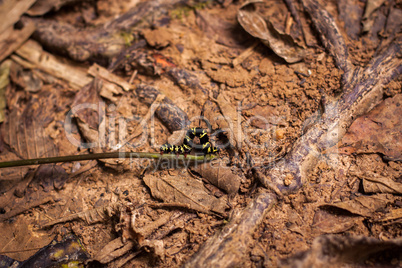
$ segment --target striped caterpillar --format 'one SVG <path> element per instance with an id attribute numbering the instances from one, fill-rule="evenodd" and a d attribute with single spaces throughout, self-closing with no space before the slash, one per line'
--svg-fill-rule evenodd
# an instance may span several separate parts
<path id="1" fill-rule="evenodd" d="M 164 144 L 160 149 L 160 154 L 167 153 L 171 153 L 182 154 L 186 155 L 194 148 L 200 148 L 204 154 L 204 155 L 217 153 L 219 150 L 218 148 L 213 146 L 211 142 L 209 141 L 209 137 L 206 130 L 198 127 L 190 128 L 186 133 L 182 146 L 168 144 Z M 194 143 L 193 140 L 196 137 L 198 137 L 200 141 L 200 145 Z"/>

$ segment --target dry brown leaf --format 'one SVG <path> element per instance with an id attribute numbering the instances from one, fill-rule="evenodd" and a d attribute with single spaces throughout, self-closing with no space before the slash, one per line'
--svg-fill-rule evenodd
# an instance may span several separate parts
<path id="1" fill-rule="evenodd" d="M 351 200 L 329 204 L 324 204 L 319 207 L 337 208 L 345 210 L 353 214 L 360 215 L 366 217 L 371 217 L 378 209 L 383 208 L 389 203 L 392 203 L 395 198 L 393 196 L 385 194 L 379 194 L 372 196 L 360 196 L 355 198 Z"/>
<path id="2" fill-rule="evenodd" d="M 19 109 L 13 109 L 5 122 L 1 127 L 2 134 L 5 143 L 9 145 L 18 155 L 20 157 L 24 159 L 57 156 L 57 149 L 52 140 L 45 132 L 44 130 L 53 120 L 54 113 L 58 108 L 57 97 L 55 94 L 48 92 L 42 92 L 37 96 L 32 98 L 22 113 L 17 110 Z"/>
<path id="3" fill-rule="evenodd" d="M 350 229 L 355 226 L 357 222 L 362 220 L 362 218 L 354 216 L 342 215 L 331 213 L 325 210 L 318 210 L 314 216 L 313 223 L 312 227 L 316 230 L 321 233 L 341 233 L 346 231 Z"/>
<path id="4" fill-rule="evenodd" d="M 75 97 L 72 107 L 78 107 L 82 104 L 84 109 L 79 109 L 73 112 L 73 116 L 77 118 L 77 123 L 79 127 L 82 134 L 87 141 L 91 143 L 95 143 L 99 142 L 99 135 L 98 130 L 99 126 L 104 120 L 104 115 L 98 113 L 103 113 L 102 109 L 99 107 L 99 103 L 101 103 L 98 93 L 101 82 L 95 78 L 94 82 L 87 85 L 81 89 Z M 99 148 L 100 144 L 99 143 L 97 147 Z M 95 109 L 92 107 L 96 107 Z"/>
<path id="5" fill-rule="evenodd" d="M 103 264 L 108 263 L 119 257 L 123 255 L 129 251 L 135 246 L 135 242 L 134 242 L 130 240 L 125 243 L 122 242 L 122 238 L 119 237 L 111 241 L 106 245 L 98 252 L 96 254 L 93 259 L 98 261 Z"/>
<path id="6" fill-rule="evenodd" d="M 215 212 L 220 214 L 224 213 L 227 206 L 226 202 L 213 196 L 206 192 L 205 188 L 201 181 L 196 180 L 190 177 L 164 177 L 160 179 L 151 175 L 147 175 L 143 177 L 145 183 L 150 189 L 153 197 L 162 200 L 167 203 L 176 203 L 197 211 L 205 213 Z"/>
<path id="7" fill-rule="evenodd" d="M 226 93 L 222 92 L 217 96 L 216 102 L 220 108 L 221 111 L 224 116 L 225 120 L 227 121 L 230 133 L 229 137 L 229 141 L 231 145 L 235 146 L 240 152 L 242 147 L 242 146 L 245 135 L 242 131 L 241 124 L 241 113 L 237 111 L 235 107 L 231 103 Z"/>
<path id="8" fill-rule="evenodd" d="M 163 48 L 167 46 L 172 42 L 172 38 L 173 36 L 169 29 L 165 27 L 160 27 L 162 28 L 152 29 L 146 29 L 141 32 L 144 37 L 149 45 L 158 49 L 159 49 Z"/>
<path id="9" fill-rule="evenodd" d="M 374 221 L 379 222 L 392 221 L 397 220 L 402 218 L 402 208 L 398 208 L 396 209 L 392 209 L 382 217 Z"/>
<path id="10" fill-rule="evenodd" d="M 238 40 L 242 40 L 242 38 L 235 38 L 234 34 L 239 35 L 243 34 L 243 32 L 234 30 L 236 26 L 232 23 L 227 21 L 219 16 L 221 14 L 213 14 L 208 12 L 204 10 L 196 10 L 196 20 L 197 24 L 208 38 L 215 40 L 217 43 L 225 45 L 229 47 L 239 47 L 240 45 Z"/>
<path id="11" fill-rule="evenodd" d="M 234 194 L 239 190 L 241 179 L 240 177 L 232 173 L 231 169 L 226 166 L 223 162 L 219 161 L 220 162 L 214 162 L 197 165 L 190 169 L 200 174 L 202 177 L 213 185 L 223 190 L 229 194 Z"/>
<path id="12" fill-rule="evenodd" d="M 289 63 L 294 63 L 302 60 L 305 54 L 304 50 L 296 44 L 291 36 L 285 33 L 279 32 L 269 20 L 269 18 L 264 19 L 257 11 L 250 9 L 254 2 L 262 2 L 260 1 L 249 1 L 239 9 L 237 17 L 239 22 L 244 29 L 251 35 L 255 37 L 260 39 L 265 45 L 269 47 L 279 56 Z"/>
<path id="13" fill-rule="evenodd" d="M 356 119 L 351 126 L 346 134 L 343 138 L 339 147 L 339 153 L 343 154 L 362 153 L 380 153 L 384 155 L 386 159 L 395 161 L 402 160 L 402 117 L 400 116 L 402 113 L 402 94 L 398 94 L 391 98 L 386 99 L 367 114 Z"/>
<path id="14" fill-rule="evenodd" d="M 390 178 L 385 177 L 377 178 L 369 177 L 367 177 L 363 179 L 363 187 L 365 192 L 368 193 L 384 193 L 401 194 L 402 192 L 402 184 L 395 182 Z"/>
<path id="15" fill-rule="evenodd" d="M 19 57 L 18 59 L 14 56 L 12 57 L 14 61 L 12 65 L 11 64 L 10 74 L 10 78 L 13 83 L 24 89 L 24 91 L 31 92 L 35 93 L 41 91 L 45 82 L 43 80 L 43 76 L 42 78 L 39 74 L 38 76 L 39 71 L 34 69 L 29 69 L 25 68 L 20 64 L 16 62 L 21 59 Z"/>

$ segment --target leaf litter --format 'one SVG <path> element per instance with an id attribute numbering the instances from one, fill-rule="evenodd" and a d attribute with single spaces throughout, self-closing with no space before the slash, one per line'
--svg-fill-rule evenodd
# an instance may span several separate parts
<path id="1" fill-rule="evenodd" d="M 277 12 L 278 17 L 258 17 L 258 21 L 270 19 L 260 30 L 272 29 L 280 43 L 270 43 L 272 50 L 256 44 L 254 38 L 242 32 L 236 19 L 244 3 L 208 3 L 205 7 L 195 6 L 182 12 L 181 7 L 165 4 L 158 11 L 161 16 L 147 17 L 159 3 L 153 0 L 139 6 L 146 10 L 132 34 L 146 39 L 125 47 L 120 40 L 137 40 L 122 36 L 114 47 L 124 48 L 122 61 L 114 65 L 113 74 L 136 85 L 145 85 L 170 98 L 174 111 L 187 116 L 191 126 L 209 127 L 193 117 L 203 114 L 211 121 L 212 129 L 223 128 L 222 132 L 211 137 L 218 144 L 230 143 L 231 147 L 221 153 L 230 168 L 218 175 L 215 169 L 205 175 L 203 170 L 194 171 L 203 177 L 203 182 L 196 177 L 164 171 L 143 174 L 143 166 L 133 160 L 119 169 L 107 164 L 100 163 L 52 189 L 46 181 L 31 188 L 32 192 L 43 198 L 17 216 L 0 223 L 3 236 L 1 251 L 9 251 L 10 257 L 24 261 L 36 251 L 21 251 L 21 245 L 34 248 L 47 246 L 52 235 L 49 229 L 31 229 L 45 222 L 56 223 L 52 233 L 62 235 L 66 229 L 75 232 L 91 256 L 101 262 L 117 266 L 180 266 L 198 258 L 196 254 L 201 247 L 219 248 L 219 244 L 204 244 L 208 237 L 225 235 L 219 232 L 234 223 L 245 235 L 232 240 L 233 252 L 240 250 L 247 255 L 239 263 L 249 266 L 284 266 L 302 260 L 307 265 L 325 263 L 340 265 L 357 261 L 343 250 L 335 250 L 345 245 L 359 253 L 365 253 L 364 247 L 376 245 L 379 250 L 401 246 L 395 238 L 400 232 L 400 184 L 401 168 L 394 133 L 398 128 L 397 118 L 377 114 L 361 116 L 376 124 L 370 126 L 370 131 L 349 130 L 348 152 L 339 156 L 329 149 L 321 163 L 315 167 L 302 189 L 295 193 L 284 195 L 279 203 L 259 212 L 264 218 L 255 217 L 255 211 L 244 208 L 249 204 L 260 209 L 259 203 L 271 200 L 271 194 L 262 193 L 256 177 L 242 162 L 243 158 L 257 166 L 269 166 L 276 161 L 273 156 L 286 154 L 300 135 L 304 121 L 319 108 L 321 96 L 336 97 L 340 90 L 342 72 L 337 69 L 342 53 L 338 53 L 335 61 L 319 47 L 320 41 L 311 34 L 310 23 L 301 12 L 297 24 L 308 38 L 303 38 L 287 12 Z M 64 118 L 74 103 L 99 102 L 101 95 L 107 107 L 103 115 L 96 112 L 76 114 L 79 123 L 72 124 L 70 131 L 80 141 L 97 141 L 102 126 L 108 130 L 107 147 L 113 148 L 113 137 L 118 137 L 120 121 L 109 121 L 113 116 L 122 115 L 130 125 L 125 135 L 132 136 L 131 150 L 158 151 L 156 144 L 164 144 L 179 123 L 168 119 L 169 110 L 156 119 L 149 131 L 153 136 L 137 146 L 138 133 L 145 121 L 137 118 L 146 118 L 155 99 L 144 103 L 133 91 L 116 91 L 113 86 L 104 90 L 108 82 L 123 85 L 116 77 L 105 75 L 104 70 L 90 71 L 96 80 L 85 72 L 93 65 L 81 62 L 100 54 L 103 59 L 113 50 L 99 52 L 99 43 L 91 50 L 75 50 L 70 46 L 67 54 L 74 60 L 73 64 L 65 59 L 67 53 L 45 51 L 31 40 L 10 58 L 27 70 L 35 70 L 44 84 L 41 90 L 23 91 L 18 72 L 7 94 L 8 113 L 1 129 L 15 135 L 3 135 L 2 159 L 27 157 L 41 151 L 31 151 L 42 138 L 45 145 L 56 145 L 60 154 L 90 153 L 87 149 L 73 147 L 64 136 Z M 48 25 L 57 25 L 57 20 L 74 24 L 74 28 L 66 28 L 68 36 L 90 20 L 93 5 L 81 2 L 71 13 L 54 13 L 52 23 L 37 22 L 39 39 L 47 49 L 51 40 L 62 40 L 43 37 Z M 12 137 L 22 140 L 21 131 L 10 127 L 11 119 L 29 109 L 35 116 L 35 123 L 44 130 L 42 135 L 31 131 L 25 137 L 29 142 L 12 143 Z M 19 187 L 7 187 L 7 202 L 24 197 L 24 190 L 35 173 L 26 169 L 18 169 L 20 178 L 24 178 Z M 375 47 L 361 45 L 359 40 L 347 40 L 353 52 L 354 62 L 367 62 Z M 98 22 L 110 21 L 121 11 L 110 2 L 98 1 Z M 241 141 L 251 134 L 227 121 L 228 116 L 235 118 L 242 128 L 252 115 L 260 115 L 260 120 L 248 122 L 254 129 L 247 145 Z M 209 178 L 217 180 L 216 184 L 231 195 L 218 198 L 203 185 Z M 388 85 L 385 94 L 395 100 L 401 93 L 400 79 Z M 378 20 L 385 8 L 399 9 L 395 6 L 382 5 L 370 11 Z M 297 67 L 286 64 L 278 55 L 291 62 L 300 61 L 292 56 L 302 54 L 304 59 Z M 242 225 L 241 214 L 257 224 L 256 230 Z M 388 116 L 397 106 L 389 98 L 380 105 L 389 107 Z M 5 198 L 0 200 L 2 215 L 9 212 Z M 335 3 L 328 3 L 327 9 L 333 16 L 337 16 Z M 67 163 L 58 166 L 69 173 L 76 167 Z M 329 260 L 322 250 L 327 248 L 337 256 Z M 396 265 L 401 261 L 390 252 L 389 263 Z M 159 32 L 170 32 L 159 43 L 155 34 Z M 217 19 L 209 25 L 203 24 L 210 13 Z M 378 35 L 374 26 L 368 30 L 367 38 Z M 307 45 L 300 54 L 296 48 L 304 39 Z M 283 10 L 283 3 L 272 3 L 274 10 Z M 74 44 L 85 35 L 85 31 L 74 36 Z M 114 211 L 106 217 L 99 216 L 110 208 Z M 170 17 L 169 12 L 187 15 L 179 17 Z M 324 233 L 341 234 L 341 236 L 319 236 Z M 46 80 L 44 73 L 51 74 L 54 80 Z M 46 114 L 40 113 L 39 107 L 45 107 Z M 254 163 L 258 157 L 265 159 L 260 163 Z M 371 256 L 374 264 L 382 261 Z M 117 104 L 117 109 L 111 109 L 110 103 Z M 297 11 L 302 10 L 298 4 L 293 3 Z M 74 20 L 77 14 L 85 20 Z M 370 257 L 361 258 L 370 261 Z"/>

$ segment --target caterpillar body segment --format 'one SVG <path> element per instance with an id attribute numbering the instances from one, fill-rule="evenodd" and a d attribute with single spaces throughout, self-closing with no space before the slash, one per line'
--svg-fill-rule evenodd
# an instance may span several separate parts
<path id="1" fill-rule="evenodd" d="M 219 150 L 219 148 L 213 146 L 209 139 L 208 134 L 206 130 L 199 127 L 190 128 L 186 133 L 185 137 L 181 146 L 166 144 L 160 147 L 160 154 L 166 153 L 170 153 L 183 154 L 186 156 L 189 152 L 190 153 L 193 148 L 201 149 L 204 155 L 211 154 L 216 154 Z M 192 141 L 195 137 L 199 138 L 201 144 L 196 144 Z"/>
<path id="2" fill-rule="evenodd" d="M 173 145 L 169 144 L 165 144 L 160 147 L 160 152 L 161 154 L 168 153 L 185 154 L 185 151 L 182 146 Z"/>
<path id="3" fill-rule="evenodd" d="M 200 143 L 203 144 L 207 144 L 205 143 L 209 142 L 209 138 L 208 134 L 206 130 L 199 127 L 196 127 L 189 129 L 186 136 L 190 137 L 191 141 L 195 138 L 193 137 L 197 137 L 200 139 Z"/>
<path id="4" fill-rule="evenodd" d="M 202 145 L 202 152 L 205 154 L 203 155 L 211 154 L 215 154 L 219 152 L 219 148 L 215 147 L 209 142 L 208 142 Z"/>

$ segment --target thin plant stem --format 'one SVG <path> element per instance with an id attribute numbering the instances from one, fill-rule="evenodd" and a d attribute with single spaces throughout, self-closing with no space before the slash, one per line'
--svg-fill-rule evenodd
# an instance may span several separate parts
<path id="1" fill-rule="evenodd" d="M 204 162 L 211 161 L 217 157 L 214 155 L 189 155 L 163 154 L 158 153 L 138 152 L 110 152 L 106 153 L 87 154 L 81 155 L 73 155 L 53 157 L 45 158 L 27 159 L 19 160 L 12 161 L 0 162 L 0 168 L 15 167 L 19 166 L 36 165 L 54 163 L 66 162 L 88 160 L 111 159 L 115 158 L 126 159 L 138 158 L 147 159 L 174 160 L 193 162 Z"/>

